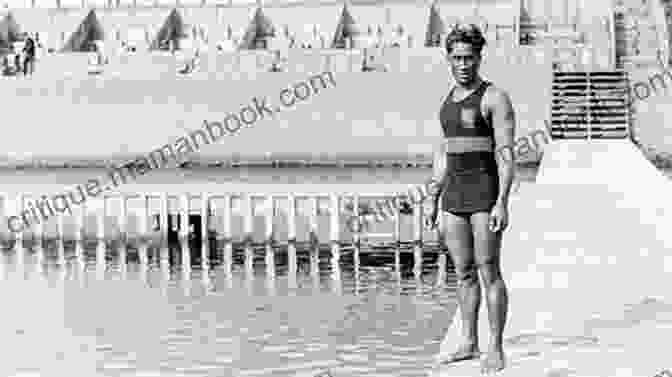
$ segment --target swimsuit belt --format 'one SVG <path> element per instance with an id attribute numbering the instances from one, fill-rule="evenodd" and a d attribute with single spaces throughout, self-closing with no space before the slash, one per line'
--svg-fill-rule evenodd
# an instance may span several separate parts
<path id="1" fill-rule="evenodd" d="M 450 154 L 456 154 L 470 152 L 493 152 L 494 150 L 493 140 L 489 137 L 451 137 L 449 138 L 445 138 L 443 142 L 444 152 Z"/>

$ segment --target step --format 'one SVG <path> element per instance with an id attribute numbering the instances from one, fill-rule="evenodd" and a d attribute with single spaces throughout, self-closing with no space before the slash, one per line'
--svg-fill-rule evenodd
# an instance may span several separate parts
<path id="1" fill-rule="evenodd" d="M 578 121 L 551 121 L 551 129 L 560 128 L 581 127 L 589 125 L 595 127 L 599 127 L 603 128 L 605 127 L 609 128 L 622 127 L 627 127 L 628 123 L 623 121 L 615 122 L 591 121 L 589 122 L 584 120 L 582 121 L 576 120 Z"/>
<path id="2" fill-rule="evenodd" d="M 558 88 L 552 87 L 552 94 L 559 96 L 590 96 L 604 98 L 606 97 L 621 98 L 625 97 L 626 92 L 622 90 L 626 89 L 626 87 L 617 88 L 619 87 L 606 89 L 586 87 L 584 88 Z"/>
<path id="3" fill-rule="evenodd" d="M 583 77 L 585 78 L 592 77 L 590 78 L 602 76 L 607 77 L 627 77 L 627 71 L 621 70 L 615 70 L 613 71 L 601 71 L 579 72 L 564 72 L 554 71 L 553 74 L 556 78 L 563 77 Z"/>
<path id="4" fill-rule="evenodd" d="M 602 101 L 598 101 L 593 98 L 570 98 L 556 97 L 551 99 L 553 103 L 551 105 L 553 109 L 570 109 L 574 110 L 579 108 L 594 109 L 592 110 L 602 107 L 606 107 L 608 110 L 615 106 L 617 107 L 628 108 L 626 102 L 627 98 L 622 98 L 611 100 L 611 103 L 603 100 Z M 602 104 L 598 104 L 594 102 L 602 102 Z"/>
<path id="5" fill-rule="evenodd" d="M 623 111 L 618 113 L 614 112 L 590 112 L 586 111 L 578 112 L 570 112 L 564 111 L 564 112 L 556 110 L 552 111 L 551 115 L 553 119 L 559 120 L 567 118 L 586 117 L 590 117 L 602 119 L 620 119 L 622 118 L 627 119 L 628 115 L 623 108 Z"/>
<path id="6" fill-rule="evenodd" d="M 627 88 L 628 84 L 626 80 L 621 80 L 610 82 L 606 82 L 602 80 L 599 81 L 595 80 L 596 81 L 584 82 L 576 83 L 554 82 L 551 89 L 563 89 L 586 90 L 607 90 Z"/>
<path id="7" fill-rule="evenodd" d="M 552 134 L 552 138 L 555 139 L 588 139 L 588 133 L 576 133 L 572 134 Z"/>

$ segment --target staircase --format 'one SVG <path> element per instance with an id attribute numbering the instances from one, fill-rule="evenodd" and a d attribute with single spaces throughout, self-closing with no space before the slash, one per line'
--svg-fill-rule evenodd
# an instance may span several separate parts
<path id="1" fill-rule="evenodd" d="M 629 137 L 629 127 L 630 113 L 628 105 L 629 101 L 628 80 L 627 73 L 623 71 L 562 72 L 555 71 L 552 86 L 551 121 L 551 128 L 550 132 L 553 139 L 621 139 Z"/>
<path id="2" fill-rule="evenodd" d="M 629 70 L 637 67 L 657 64 L 663 49 L 663 44 L 668 42 L 664 35 L 665 25 L 660 24 L 666 21 L 664 4 L 653 6 L 649 2 L 659 0 L 617 0 L 614 9 L 614 38 L 617 69 Z"/>

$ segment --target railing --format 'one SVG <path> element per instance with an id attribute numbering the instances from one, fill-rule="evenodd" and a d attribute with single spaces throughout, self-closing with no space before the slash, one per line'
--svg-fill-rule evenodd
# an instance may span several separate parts
<path id="1" fill-rule="evenodd" d="M 55 215 L 53 220 L 47 220 L 46 224 L 56 221 L 56 235 L 51 238 L 45 237 L 45 223 L 35 223 L 32 227 L 4 238 L 7 242 L 13 240 L 15 249 L 22 247 L 27 233 L 35 244 L 41 247 L 44 240 L 57 240 L 59 256 L 64 254 L 64 241 L 75 241 L 79 248 L 84 241 L 106 242 L 119 241 L 124 248 L 129 243 L 138 245 L 157 244 L 163 247 L 167 244 L 171 233 L 177 233 L 177 238 L 180 243 L 188 242 L 192 237 L 200 241 L 206 250 L 211 241 L 223 241 L 225 253 L 231 253 L 234 244 L 245 247 L 286 245 L 293 247 L 300 245 L 311 247 L 330 244 L 334 250 L 345 246 L 360 251 L 367 247 L 393 247 L 396 253 L 412 251 L 418 264 L 422 259 L 423 245 L 435 245 L 440 238 L 432 237 L 424 238 L 427 232 L 423 230 L 423 207 L 421 203 L 415 204 L 412 215 L 402 214 L 398 205 L 392 220 L 392 231 L 387 233 L 367 233 L 367 229 L 357 229 L 350 217 L 359 215 L 363 204 L 362 198 L 401 198 L 392 193 L 338 194 L 334 193 L 316 194 L 304 194 L 300 193 L 272 195 L 249 193 L 206 193 L 177 195 L 180 203 L 178 211 L 170 211 L 169 200 L 175 196 L 165 192 L 136 194 L 106 195 L 96 198 L 100 205 L 96 215 L 96 233 L 90 237 L 84 224 L 88 213 L 86 202 L 67 217 L 74 218 L 74 231 L 70 236 L 65 233 L 65 215 Z M 16 195 L 11 206 L 8 194 L 1 194 L 4 210 L 3 222 L 7 228 L 7 219 L 11 216 L 38 215 L 33 206 L 26 205 L 26 199 L 33 199 L 36 195 L 22 194 Z M 119 202 L 118 209 L 116 232 L 106 232 L 105 224 L 108 213 L 108 202 L 115 199 Z M 139 219 L 136 230 L 132 231 L 129 225 L 129 203 L 130 199 L 141 199 L 134 215 Z M 195 207 L 200 221 L 200 234 L 192 234 L 184 219 L 189 219 Z M 254 236 L 255 219 L 260 213 L 263 217 L 264 240 L 257 240 Z M 328 239 L 320 239 L 320 214 L 328 214 Z M 309 200 L 308 214 L 299 212 L 297 205 L 299 199 Z M 149 199 L 160 198 L 159 215 L 152 213 Z M 181 219 L 179 229 L 175 229 L 175 222 L 171 225 L 170 216 L 177 213 Z M 281 229 L 277 222 L 283 216 L 287 218 L 286 229 Z M 412 239 L 405 239 L 404 234 L 409 224 L 412 228 Z M 299 217 L 308 217 L 307 226 L 300 227 Z M 351 202 L 353 211 L 345 215 L 343 209 Z M 192 207 L 192 199 L 200 199 L 200 205 Z M 262 199 L 262 206 L 255 206 L 256 199 Z M 288 201 L 286 206 L 279 205 L 280 200 Z M 156 221 L 158 226 L 150 227 L 150 221 Z M 280 237 L 282 230 L 286 231 L 286 238 Z M 382 241 L 369 240 L 382 237 L 387 239 Z M 430 235 L 437 235 L 437 231 L 430 231 Z M 243 229 L 234 230 L 234 224 Z M 411 218 L 411 224 L 407 223 L 406 218 Z M 325 198 L 329 205 L 323 205 Z"/>

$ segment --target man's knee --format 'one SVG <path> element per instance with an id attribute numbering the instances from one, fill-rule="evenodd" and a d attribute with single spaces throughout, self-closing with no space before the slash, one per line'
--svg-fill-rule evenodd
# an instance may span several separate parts
<path id="1" fill-rule="evenodd" d="M 498 259 L 493 257 L 494 258 L 486 258 L 481 260 L 477 262 L 476 266 L 483 276 L 484 280 L 484 283 L 492 283 L 500 279 L 501 279 L 500 268 Z"/>
<path id="2" fill-rule="evenodd" d="M 475 264 L 472 263 L 467 265 L 461 266 L 456 266 L 456 272 L 458 283 L 462 285 L 470 285 L 478 283 L 478 270 Z"/>

